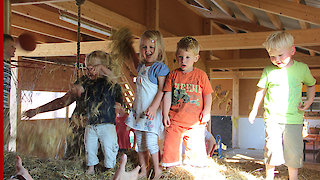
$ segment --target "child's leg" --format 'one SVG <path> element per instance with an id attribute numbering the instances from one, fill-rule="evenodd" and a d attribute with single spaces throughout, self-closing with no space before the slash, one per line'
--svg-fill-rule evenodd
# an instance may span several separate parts
<path id="1" fill-rule="evenodd" d="M 147 175 L 149 168 L 149 152 L 147 151 L 146 140 L 146 136 L 145 132 L 136 130 L 135 133 L 136 140 L 138 148 L 138 153 L 139 161 L 141 168 L 140 177 L 147 177 Z"/>
<path id="2" fill-rule="evenodd" d="M 273 180 L 274 178 L 274 174 L 275 166 L 274 166 L 267 164 L 266 165 L 266 180 Z"/>
<path id="3" fill-rule="evenodd" d="M 114 168 L 114 167 L 116 163 L 116 159 L 119 147 L 118 146 L 117 139 L 117 135 L 115 127 L 115 125 L 111 124 L 102 124 L 97 126 L 98 130 L 99 139 L 101 144 L 102 150 L 105 158 L 104 160 L 104 164 L 106 168 Z"/>
<path id="4" fill-rule="evenodd" d="M 162 162 L 162 166 L 166 167 L 170 167 L 179 165 L 182 163 L 181 152 L 181 143 L 182 133 L 186 130 L 180 127 L 171 124 L 170 127 L 166 128 L 166 133 L 163 148 Z"/>
<path id="5" fill-rule="evenodd" d="M 207 164 L 207 156 L 205 142 L 204 131 L 204 127 L 200 126 L 199 127 L 195 127 L 189 130 L 187 130 L 185 134 L 183 139 L 186 143 L 185 148 L 185 156 L 184 163 L 187 164 L 195 166 L 206 166 Z"/>
<path id="6" fill-rule="evenodd" d="M 292 180 L 298 179 L 298 169 L 302 167 L 303 165 L 303 138 L 302 134 L 303 126 L 302 124 L 287 124 L 289 125 L 285 125 L 284 135 L 283 139 L 285 165 L 288 167 L 289 175 L 289 179 Z"/>
<path id="7" fill-rule="evenodd" d="M 89 167 L 86 173 L 89 174 L 93 174 L 94 172 L 94 165 L 98 164 L 99 162 L 98 157 L 97 159 L 98 145 L 98 138 L 95 127 L 93 126 L 87 126 L 85 132 L 85 146 L 87 154 L 87 164 Z"/>
<path id="8" fill-rule="evenodd" d="M 289 175 L 289 179 L 292 180 L 298 180 L 298 168 L 294 168 L 288 167 Z"/>
<path id="9" fill-rule="evenodd" d="M 162 171 L 162 169 L 159 165 L 159 152 L 158 139 L 158 135 L 154 133 L 150 132 L 146 132 L 146 139 L 147 147 L 151 155 L 152 160 L 154 168 L 154 172 L 155 174 L 154 179 L 158 179 L 161 175 Z"/>
<path id="10" fill-rule="evenodd" d="M 149 152 L 147 151 L 143 151 L 145 152 L 138 152 L 139 161 L 141 168 L 140 177 L 147 177 L 147 176 L 149 169 Z"/>

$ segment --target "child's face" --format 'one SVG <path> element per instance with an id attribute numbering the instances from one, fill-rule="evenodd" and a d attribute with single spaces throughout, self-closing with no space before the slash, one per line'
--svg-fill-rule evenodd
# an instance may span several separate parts
<path id="1" fill-rule="evenodd" d="M 141 50 L 140 50 L 142 54 L 143 59 L 148 63 L 151 64 L 156 61 L 157 56 L 158 56 L 155 52 L 155 41 L 153 40 L 148 39 L 144 38 L 141 41 Z"/>
<path id="2" fill-rule="evenodd" d="M 190 72 L 193 70 L 193 64 L 198 61 L 198 60 L 200 56 L 197 54 L 196 54 L 191 50 L 178 49 L 177 54 L 176 52 L 176 57 L 179 64 L 180 69 L 185 73 Z"/>
<path id="3" fill-rule="evenodd" d="M 95 68 L 95 66 L 100 65 L 98 64 L 102 64 L 99 61 L 95 60 L 92 61 L 87 63 L 86 64 L 86 73 L 88 77 L 92 80 L 96 79 L 99 75 Z"/>
<path id="4" fill-rule="evenodd" d="M 5 59 L 8 59 L 15 56 L 15 49 L 16 51 L 15 43 L 13 41 L 9 40 L 5 41 L 4 44 L 3 55 Z"/>
<path id="5" fill-rule="evenodd" d="M 293 62 L 291 59 L 291 56 L 295 54 L 295 47 L 293 46 L 287 49 L 279 49 L 281 50 L 271 49 L 269 53 L 269 54 L 271 62 L 276 66 L 280 68 L 283 68 L 291 66 Z"/>

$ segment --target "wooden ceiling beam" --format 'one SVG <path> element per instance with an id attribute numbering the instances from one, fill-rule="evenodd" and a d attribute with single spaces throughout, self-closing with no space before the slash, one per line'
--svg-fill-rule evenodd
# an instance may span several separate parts
<path id="1" fill-rule="evenodd" d="M 254 49 L 263 48 L 262 44 L 271 32 L 253 32 L 251 33 L 224 34 L 193 36 L 200 43 L 201 51 L 218 50 L 248 49 Z M 23 53 L 22 56 L 65 56 L 72 55 L 76 54 L 76 43 L 55 43 L 53 44 L 42 44 L 38 46 L 36 50 L 25 55 Z M 295 39 L 295 44 L 298 46 L 320 46 L 320 28 L 318 29 L 296 30 L 288 30 L 288 32 L 292 34 Z M 81 54 L 86 54 L 92 51 L 97 50 L 103 50 L 108 52 L 108 45 L 110 41 L 94 41 L 90 42 L 81 42 Z M 183 37 L 165 37 L 164 41 L 167 52 L 176 52 L 176 43 Z M 139 40 L 135 38 L 133 45 L 137 53 L 138 49 Z"/>
<path id="2" fill-rule="evenodd" d="M 281 30 L 283 29 L 283 25 L 278 15 L 267 12 L 266 13 L 272 23 L 275 27 L 276 29 Z"/>
<path id="3" fill-rule="evenodd" d="M 118 29 L 122 27 L 128 27 L 132 32 L 134 36 L 139 37 L 147 28 L 146 26 L 136 22 L 128 18 L 118 14 L 114 12 L 96 4 L 87 0 L 81 6 L 81 11 L 82 17 L 89 20 L 101 25 L 109 27 L 113 29 Z M 77 7 L 74 2 L 64 2 L 62 3 L 48 3 L 48 5 L 75 15 L 77 15 Z M 172 33 L 166 31 L 162 29 L 160 29 L 161 33 L 165 36 L 173 36 Z"/>
<path id="4" fill-rule="evenodd" d="M 241 4 L 236 4 L 236 5 L 241 12 L 253 23 L 259 24 L 258 20 L 254 13 L 250 10 L 251 9 L 245 6 L 239 5 Z"/>
<path id="5" fill-rule="evenodd" d="M 45 9 L 38 6 L 30 5 L 27 5 L 23 6 L 16 6 L 12 7 L 12 12 L 31 18 L 62 28 L 64 28 L 71 31 L 77 32 L 77 26 L 66 22 L 59 19 L 59 14 L 58 12 L 56 13 Z M 105 40 L 109 39 L 105 35 L 88 30 L 84 28 L 81 28 L 81 33 L 100 39 Z"/>
<path id="6" fill-rule="evenodd" d="M 64 29 L 45 23 L 35 20 L 12 13 L 11 18 L 11 22 L 13 27 L 15 27 L 27 30 L 33 32 L 45 35 L 63 40 L 67 41 L 71 41 L 75 42 L 77 40 L 77 36 L 74 32 Z"/>
<path id="7" fill-rule="evenodd" d="M 287 0 L 279 0 L 275 1 L 267 0 L 226 0 L 228 1 L 246 6 L 264 11 L 294 19 L 298 20 L 302 20 L 313 24 L 320 25 L 320 9 L 318 8 L 313 7 L 301 4 L 297 4 L 296 2 L 292 2 Z"/>
<path id="8" fill-rule="evenodd" d="M 11 5 L 14 6 L 26 5 L 39 4 L 49 3 L 60 2 L 73 1 L 75 0 L 11 0 Z"/>
<path id="9" fill-rule="evenodd" d="M 257 70 L 253 71 L 211 71 L 210 74 L 210 79 L 234 79 L 232 78 L 236 75 L 239 79 L 258 79 L 261 77 L 262 71 L 263 70 Z M 315 77 L 318 77 L 320 73 L 320 69 L 309 69 L 311 70 L 311 74 Z"/>
<path id="10" fill-rule="evenodd" d="M 269 58 L 250 58 L 246 59 L 232 59 L 226 60 L 212 61 L 207 63 L 208 67 L 214 69 L 252 69 L 263 68 L 267 66 L 272 64 Z M 320 56 L 315 56 L 311 57 L 307 56 L 303 56 L 299 57 L 293 57 L 293 59 L 295 59 L 300 62 L 306 63 L 309 67 L 320 67 Z"/>

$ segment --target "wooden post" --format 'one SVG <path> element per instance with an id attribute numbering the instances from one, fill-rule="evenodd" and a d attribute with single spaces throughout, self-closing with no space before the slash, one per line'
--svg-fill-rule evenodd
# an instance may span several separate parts
<path id="1" fill-rule="evenodd" d="M 159 0 L 147 0 L 146 3 L 146 25 L 147 29 L 149 29 L 160 30 L 159 25 Z"/>
<path id="2" fill-rule="evenodd" d="M 19 88 L 18 77 L 19 77 L 18 68 L 14 68 L 10 71 L 12 72 L 11 82 L 10 101 L 10 127 L 11 125 L 10 132 L 10 139 L 8 147 L 9 151 L 14 151 L 15 153 L 17 146 L 16 147 L 17 134 L 17 127 L 21 120 L 21 89 Z M 21 56 L 17 59 L 22 60 L 22 58 Z"/>
<path id="3" fill-rule="evenodd" d="M 239 78 L 237 74 L 237 71 L 234 71 L 233 74 L 233 82 L 232 99 L 232 118 L 238 118 L 239 116 Z M 232 148 L 237 147 L 239 146 L 238 137 L 238 127 L 236 124 L 238 124 L 238 120 L 236 120 L 236 123 L 235 125 L 233 122 L 232 131 Z"/>
<path id="4" fill-rule="evenodd" d="M 3 3 L 3 15 L 4 13 L 3 20 L 3 33 L 8 34 L 10 34 L 10 28 L 11 22 L 10 24 L 11 10 L 11 5 L 10 0 L 4 0 Z"/>

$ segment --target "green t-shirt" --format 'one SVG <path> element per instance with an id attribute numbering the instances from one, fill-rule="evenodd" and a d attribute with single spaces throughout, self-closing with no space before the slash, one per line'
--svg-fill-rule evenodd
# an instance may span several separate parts
<path id="1" fill-rule="evenodd" d="M 287 68 L 279 68 L 276 66 L 269 66 L 265 68 L 259 81 L 257 85 L 258 87 L 267 89 L 266 94 L 264 100 L 264 106 L 265 110 L 264 117 L 266 121 L 270 121 L 279 123 L 290 124 L 303 124 L 304 111 L 298 110 L 299 103 L 303 102 L 302 101 L 302 85 L 312 86 L 315 85 L 316 80 L 311 74 L 310 70 L 306 64 L 300 62 L 294 61 L 294 63 L 291 67 Z"/>

